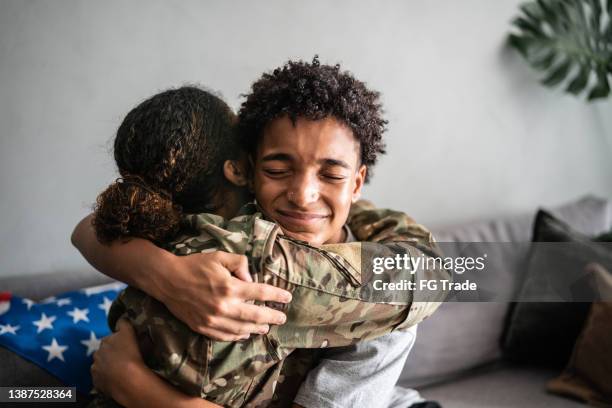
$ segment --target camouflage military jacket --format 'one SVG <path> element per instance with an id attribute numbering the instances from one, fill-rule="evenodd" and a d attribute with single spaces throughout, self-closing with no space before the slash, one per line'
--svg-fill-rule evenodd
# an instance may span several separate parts
<path id="1" fill-rule="evenodd" d="M 433 313 L 445 296 L 444 292 L 415 303 L 411 293 L 401 300 L 376 299 L 364 287 L 373 277 L 364 263 L 364 252 L 372 251 L 358 242 L 317 247 L 284 236 L 277 225 L 263 219 L 258 212 L 237 217 L 229 221 L 211 214 L 189 215 L 186 220 L 190 230 L 168 245 L 167 249 L 179 255 L 218 250 L 247 255 L 253 280 L 274 285 L 292 292 L 292 301 L 289 305 L 265 304 L 286 313 L 287 321 L 284 325 L 271 327 L 267 335 L 252 335 L 247 341 L 235 342 L 215 341 L 193 332 L 166 309 L 164 305 L 137 289 L 129 287 L 118 296 L 109 313 L 109 323 L 112 329 L 119 318 L 127 317 L 135 328 L 140 348 L 147 366 L 189 395 L 199 396 L 211 402 L 230 407 L 248 406 L 257 407 L 287 401 L 287 395 L 274 395 L 277 384 L 286 380 L 288 372 L 296 370 L 296 365 L 307 369 L 312 362 L 307 358 L 290 359 L 291 364 L 284 364 L 285 359 L 296 349 L 310 349 L 345 346 L 384 335 L 393 330 L 410 327 Z M 349 225 L 358 240 L 367 240 L 384 244 L 375 247 L 377 255 L 390 256 L 400 253 L 435 256 L 437 249 L 430 233 L 404 214 L 386 210 L 376 210 L 362 202 L 352 210 Z M 448 279 L 450 274 L 446 270 L 421 271 L 433 278 Z M 304 368 L 297 374 L 305 375 Z"/>

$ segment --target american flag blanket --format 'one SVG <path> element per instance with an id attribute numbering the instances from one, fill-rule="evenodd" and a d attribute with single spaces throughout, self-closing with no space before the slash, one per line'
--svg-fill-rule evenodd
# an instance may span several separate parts
<path id="1" fill-rule="evenodd" d="M 112 302 L 125 285 L 118 282 L 65 293 L 37 302 L 5 292 L 0 292 L 0 346 L 5 347 L 46 370 L 69 386 L 75 386 L 77 390 L 85 394 L 89 393 L 92 388 L 90 369 L 92 362 L 92 354 L 98 349 L 102 337 L 111 333 L 107 323 L 107 315 Z"/>

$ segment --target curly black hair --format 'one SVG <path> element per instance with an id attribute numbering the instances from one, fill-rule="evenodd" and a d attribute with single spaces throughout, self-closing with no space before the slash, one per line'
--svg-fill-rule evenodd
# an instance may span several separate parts
<path id="1" fill-rule="evenodd" d="M 242 104 L 238 115 L 240 136 L 247 151 L 254 154 L 265 127 L 276 118 L 287 116 L 294 122 L 299 118 L 305 118 L 311 120 L 319 120 L 332 116 L 349 127 L 360 144 L 361 152 L 361 163 L 368 166 L 367 182 L 371 173 L 371 167 L 376 163 L 378 155 L 386 152 L 382 136 L 386 129 L 387 121 L 382 118 L 383 112 L 379 92 L 373 91 L 347 71 L 342 71 L 339 64 L 334 66 L 321 64 L 316 55 L 311 63 L 301 61 L 289 61 L 270 73 L 266 73 L 252 85 L 251 93 L 243 95 L 247 98 Z"/>
<path id="2" fill-rule="evenodd" d="M 104 243 L 129 236 L 141 237 L 157 242 L 162 242 L 178 232 L 183 213 L 215 212 L 215 195 L 229 184 L 223 174 L 223 164 L 225 160 L 237 158 L 241 150 L 235 128 L 236 116 L 228 105 L 216 95 L 194 86 L 185 86 L 158 93 L 141 103 L 129 112 L 119 127 L 114 142 L 114 157 L 121 177 L 98 196 L 93 223 L 99 240 Z"/>

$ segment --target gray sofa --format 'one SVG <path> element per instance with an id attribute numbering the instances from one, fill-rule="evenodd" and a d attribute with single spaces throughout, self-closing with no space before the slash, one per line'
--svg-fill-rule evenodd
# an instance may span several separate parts
<path id="1" fill-rule="evenodd" d="M 421 323 L 418 328 L 417 339 L 404 368 L 399 383 L 405 387 L 417 388 L 425 398 L 439 401 L 444 407 L 453 408 L 507 407 L 579 407 L 585 404 L 546 393 L 545 386 L 547 381 L 559 375 L 559 371 L 533 367 L 514 365 L 504 362 L 500 342 L 510 303 L 468 303 L 448 302 L 443 304 L 432 318 Z M 508 218 L 471 223 L 432 231 L 439 242 L 457 242 L 457 253 L 463 242 L 530 242 L 533 222 L 536 212 L 535 208 L 533 212 Z M 549 210 L 575 229 L 591 236 L 610 229 L 612 220 L 609 200 L 588 196 L 579 200 Z M 497 264 L 487 265 L 487 271 L 503 282 L 509 292 L 517 290 L 522 283 L 520 277 L 527 260 L 528 244 L 514 247 L 508 246 L 507 251 L 496 258 Z M 445 252 L 453 252 L 453 246 L 445 245 Z"/>
<path id="2" fill-rule="evenodd" d="M 545 393 L 545 382 L 559 374 L 555 371 L 532 367 L 512 365 L 503 361 L 500 339 L 508 310 L 508 303 L 464 303 L 450 302 L 442 305 L 435 315 L 419 325 L 417 339 L 399 380 L 399 385 L 418 389 L 425 398 L 439 401 L 446 408 L 513 407 L 579 407 L 583 404 Z M 456 243 L 458 252 L 461 242 L 528 242 L 531 238 L 532 223 L 536 210 L 531 213 L 504 219 L 469 223 L 457 226 L 432 230 L 438 241 Z M 87 271 L 6 278 L 0 279 L 0 291 L 8 290 L 16 294 L 34 299 L 39 299 L 66 291 L 108 282 L 108 278 L 92 270 Z M 549 210 L 578 230 L 593 235 L 611 228 L 611 218 L 609 201 L 593 197 L 586 197 L 577 201 Z M 0 347 L 0 385 L 56 385 L 56 381 L 42 370 Z M 526 247 L 519 247 L 500 256 L 496 265 L 488 265 L 489 271 L 494 271 L 495 279 L 502 279 L 510 292 L 518 287 L 520 272 L 527 257 Z"/>

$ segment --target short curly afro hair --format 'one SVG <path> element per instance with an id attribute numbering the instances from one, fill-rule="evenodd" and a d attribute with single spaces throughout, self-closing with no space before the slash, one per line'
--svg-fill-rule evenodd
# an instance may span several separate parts
<path id="1" fill-rule="evenodd" d="M 299 118 L 305 118 L 311 120 L 320 120 L 331 116 L 349 127 L 360 144 L 361 152 L 361 163 L 368 166 L 367 182 L 371 173 L 371 167 L 376 163 L 378 155 L 386 152 L 382 136 L 386 129 L 387 121 L 382 118 L 383 112 L 379 92 L 368 89 L 364 83 L 354 78 L 350 72 L 342 71 L 339 65 L 334 66 L 321 64 L 316 55 L 311 63 L 301 61 L 289 61 L 271 73 L 266 73 L 252 85 L 251 93 L 243 95 L 247 98 L 242 104 L 238 115 L 239 129 L 243 144 L 249 153 L 254 154 L 266 126 L 276 118 L 287 116 L 294 122 Z"/>

